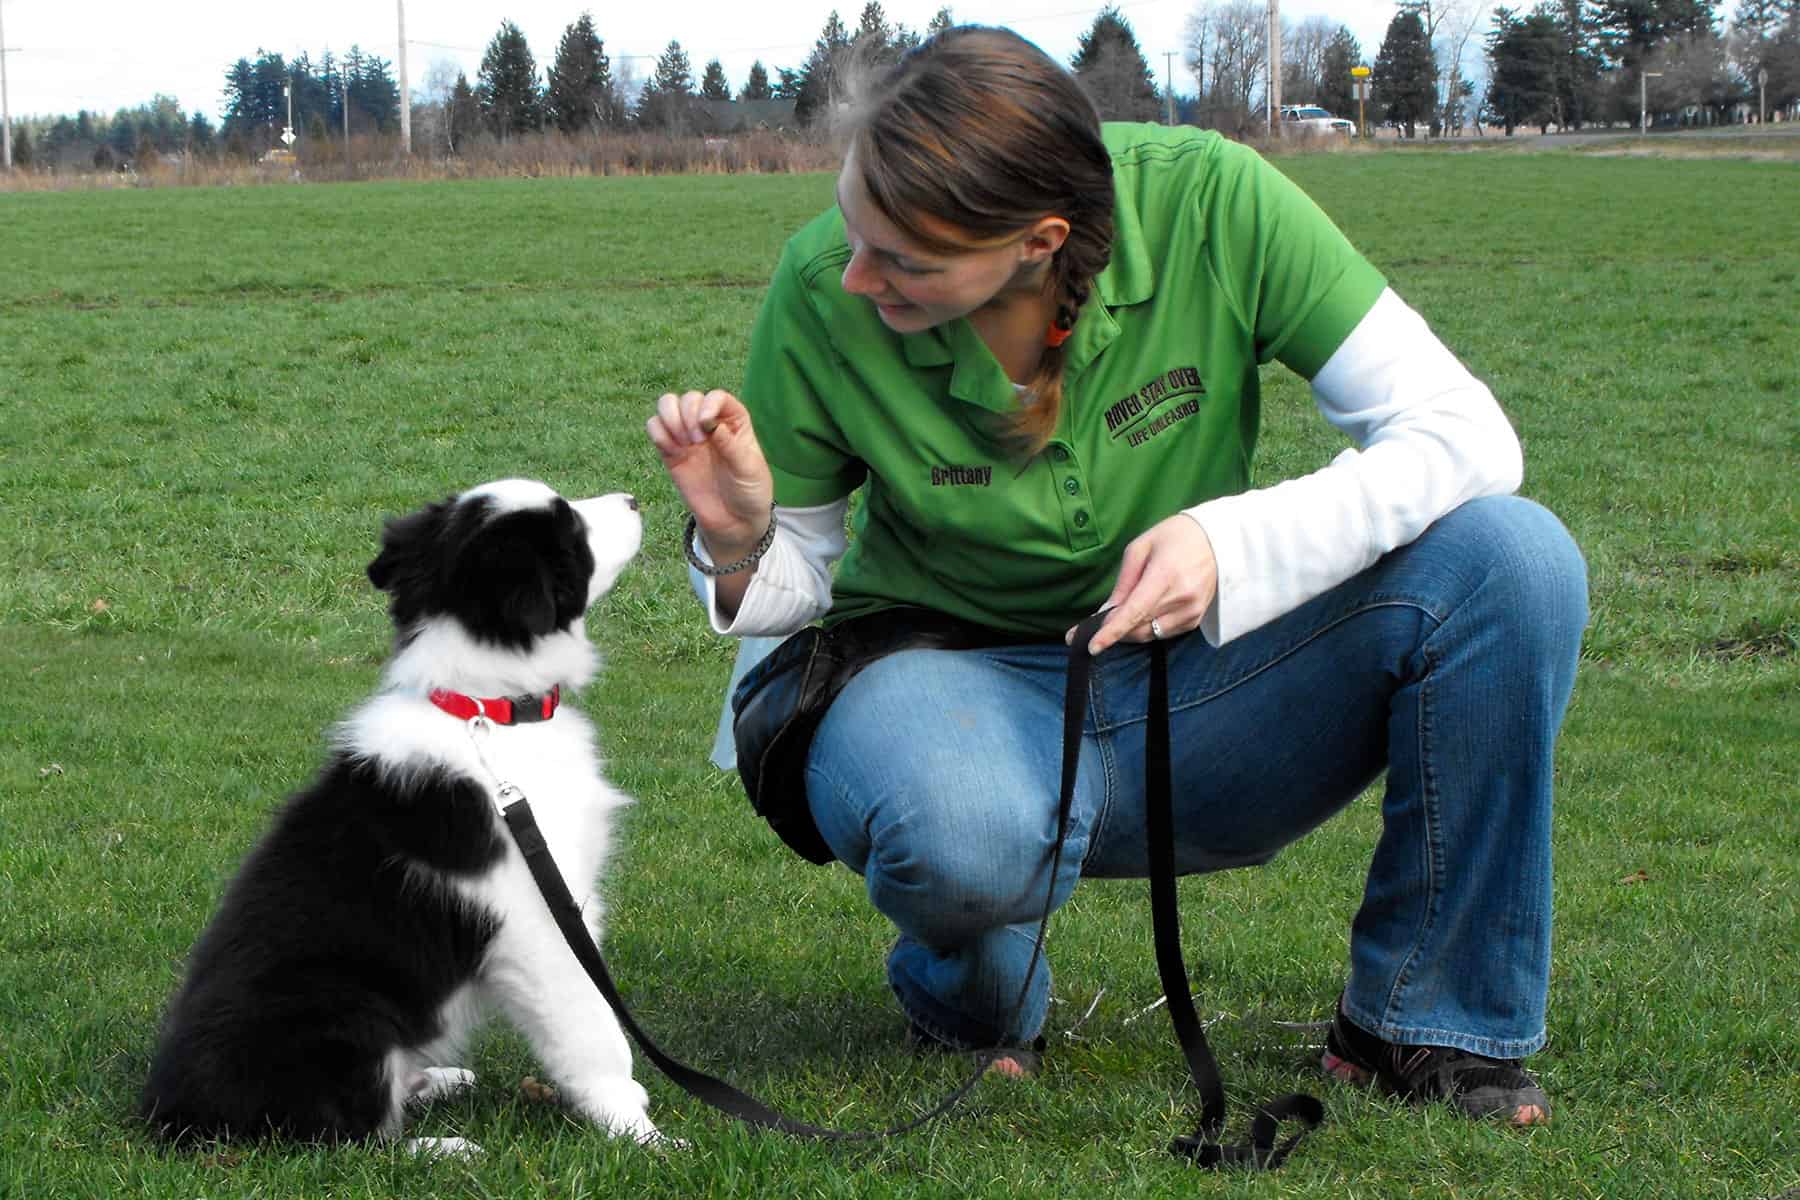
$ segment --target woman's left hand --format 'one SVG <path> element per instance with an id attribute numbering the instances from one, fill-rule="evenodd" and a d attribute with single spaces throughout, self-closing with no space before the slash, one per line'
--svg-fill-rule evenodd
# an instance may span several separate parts
<path id="1" fill-rule="evenodd" d="M 1197 628 L 1214 599 L 1217 587 L 1217 566 L 1210 540 L 1198 522 L 1182 512 L 1159 522 L 1126 546 L 1116 584 L 1104 606 L 1113 609 L 1089 644 L 1089 653 L 1096 655 L 1120 641 L 1145 642 L 1179 636 Z"/>

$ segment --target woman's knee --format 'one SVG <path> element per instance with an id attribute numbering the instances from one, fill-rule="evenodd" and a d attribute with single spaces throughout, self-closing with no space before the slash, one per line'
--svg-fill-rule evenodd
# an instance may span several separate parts
<path id="1" fill-rule="evenodd" d="M 872 903 L 906 932 L 931 945 L 954 944 L 983 931 L 1024 919 L 1034 895 L 1040 908 L 1055 831 L 1044 824 L 1055 819 L 1042 789 L 997 782 L 992 766 L 921 749 L 909 758 L 913 769 L 903 778 L 891 771 L 846 781 L 815 760 L 808 773 L 809 799 L 823 835 L 844 863 L 864 876 Z M 1079 864 L 1085 842 L 1065 848 L 1065 862 Z"/>
<path id="2" fill-rule="evenodd" d="M 1547 649 L 1558 652 L 1576 649 L 1588 617 L 1587 569 L 1584 557 L 1568 530 L 1552 512 L 1532 500 L 1512 495 L 1475 499 L 1443 518 L 1444 532 L 1459 540 L 1481 565 L 1481 587 L 1526 640 L 1541 639 Z"/>
<path id="3" fill-rule="evenodd" d="M 1012 725 L 1018 706 L 998 695 L 980 696 L 978 678 L 949 691 L 918 676 L 938 669 L 931 664 L 881 661 L 857 677 L 833 706 L 816 737 L 807 765 L 808 802 L 824 840 L 847 866 L 866 877 L 872 902 L 906 931 L 935 945 L 1018 919 L 1019 897 L 1036 894 L 1038 906 L 1055 837 L 1055 746 L 1045 749 Z M 1086 845 L 1086 821 L 1078 821 L 1063 858 L 1077 865 Z"/>

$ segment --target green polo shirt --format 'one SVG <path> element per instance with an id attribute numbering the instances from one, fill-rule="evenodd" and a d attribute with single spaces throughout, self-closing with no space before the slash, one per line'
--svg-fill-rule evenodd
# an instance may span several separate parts
<path id="1" fill-rule="evenodd" d="M 1058 636 L 1110 594 L 1125 545 L 1148 527 L 1187 507 L 1249 487 L 1260 414 L 1258 364 L 1276 359 L 1310 379 L 1375 303 L 1385 281 L 1299 189 L 1252 151 L 1206 131 L 1116 123 L 1105 127 L 1117 188 L 1115 246 L 1067 345 L 1064 403 L 1055 436 L 1041 453 L 1022 461 L 997 435 L 1018 400 L 1016 388 L 965 319 L 906 336 L 888 330 L 869 301 L 844 293 L 840 279 L 850 257 L 841 216 L 835 207 L 807 225 L 786 246 L 756 324 L 742 393 L 773 471 L 776 501 L 784 506 L 819 506 L 863 489 L 846 554 L 837 567 L 828 622 L 899 604 L 927 606 L 996 628 Z"/>

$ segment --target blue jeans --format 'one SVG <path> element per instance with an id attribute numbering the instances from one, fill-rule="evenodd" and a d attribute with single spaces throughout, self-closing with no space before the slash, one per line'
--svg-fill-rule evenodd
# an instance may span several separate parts
<path id="1" fill-rule="evenodd" d="M 1176 869 L 1187 874 L 1262 863 L 1347 805 L 1386 769 L 1383 824 L 1353 927 L 1343 1006 L 1355 1023 L 1391 1042 L 1449 1045 L 1495 1057 L 1521 1058 L 1543 1045 L 1550 948 L 1552 752 L 1571 691 L 1586 612 L 1586 569 L 1579 551 L 1552 513 L 1516 496 L 1471 501 L 1346 583 L 1218 649 L 1193 635 L 1169 643 Z M 1048 967 L 1040 963 L 1022 1008 L 1017 1005 L 1045 898 L 1055 831 L 1066 649 L 1059 643 L 976 651 L 903 651 L 869 666 L 842 692 L 819 729 L 807 762 L 808 804 L 838 859 L 863 876 L 871 902 L 899 928 L 887 975 L 905 1013 L 920 1029 L 950 1044 L 975 1047 L 1028 1041 L 1041 1029 L 1049 997 Z M 1060 905 L 1080 878 L 1145 875 L 1143 764 L 1148 650 L 1124 643 L 1093 663 L 1077 792 L 1053 899 Z"/>

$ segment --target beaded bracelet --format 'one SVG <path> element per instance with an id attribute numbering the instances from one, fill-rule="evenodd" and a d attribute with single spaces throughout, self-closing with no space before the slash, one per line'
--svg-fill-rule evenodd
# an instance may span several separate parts
<path id="1" fill-rule="evenodd" d="M 776 527 L 772 508 L 768 527 L 756 544 L 745 556 L 734 562 L 721 566 L 709 564 L 700 558 L 695 548 L 695 539 L 697 531 L 697 519 L 690 513 L 686 522 L 683 538 L 684 553 L 689 564 L 703 575 L 711 577 L 719 577 L 731 575 L 755 566 L 766 553 L 772 544 Z"/>

